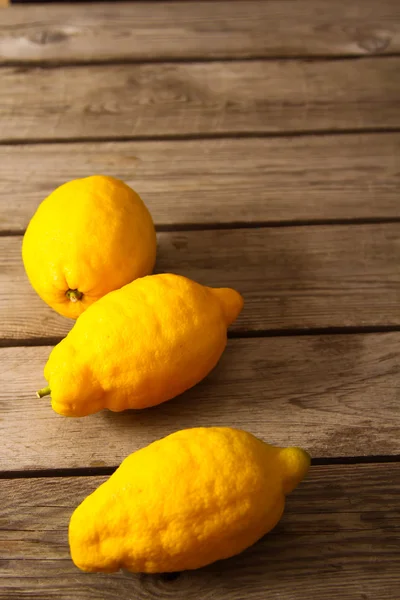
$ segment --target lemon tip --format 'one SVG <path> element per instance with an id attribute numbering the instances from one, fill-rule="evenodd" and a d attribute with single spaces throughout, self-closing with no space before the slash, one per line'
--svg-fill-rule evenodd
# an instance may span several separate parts
<path id="1" fill-rule="evenodd" d="M 309 469 L 311 462 L 311 457 L 307 451 L 298 447 L 290 447 L 282 450 L 281 454 L 284 461 L 285 468 L 284 469 L 285 473 L 284 478 L 284 489 L 285 493 L 291 492 L 305 477 Z"/>

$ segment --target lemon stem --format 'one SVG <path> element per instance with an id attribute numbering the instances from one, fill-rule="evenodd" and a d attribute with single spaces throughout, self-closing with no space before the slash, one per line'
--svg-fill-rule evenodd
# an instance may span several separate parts
<path id="1" fill-rule="evenodd" d="M 38 398 L 42 398 L 43 397 L 51 394 L 51 390 L 49 386 L 45 387 L 36 392 L 36 394 Z"/>
<path id="2" fill-rule="evenodd" d="M 77 289 L 69 289 L 66 291 L 66 295 L 69 300 L 74 303 L 75 303 L 81 300 L 83 296 L 82 292 L 81 292 Z"/>

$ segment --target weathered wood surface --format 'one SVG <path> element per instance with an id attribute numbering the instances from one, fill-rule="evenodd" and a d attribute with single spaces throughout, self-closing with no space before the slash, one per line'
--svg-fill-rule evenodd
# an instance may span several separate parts
<path id="1" fill-rule="evenodd" d="M 157 60 L 161 59 L 293 56 L 333 56 L 395 53 L 400 51 L 400 9 L 397 0 L 378 2 L 374 0 L 333 0 L 280 1 L 249 0 L 236 2 L 233 9 L 230 2 L 168 2 L 152 3 L 140 2 L 81 5 L 72 7 L 59 5 L 45 6 L 13 7 L 1 15 L 0 47 L 0 61 L 59 62 L 78 61 L 137 60 Z"/>
<path id="2" fill-rule="evenodd" d="M 267 441 L 280 445 L 297 445 L 305 447 L 316 457 L 331 457 L 400 454 L 398 393 L 400 382 L 400 333 L 286 337 L 236 340 L 230 340 L 219 365 L 206 380 L 180 397 L 150 410 L 113 413 L 106 411 L 80 419 L 62 417 L 53 412 L 48 398 L 38 400 L 33 392 L 44 385 L 43 368 L 51 351 L 51 347 L 25 347 L 0 349 L 0 360 L 2 367 L 0 438 L 2 442 L 0 469 L 4 471 L 78 467 L 115 466 L 129 453 L 173 431 L 194 426 L 229 425 L 245 429 Z"/>
<path id="3" fill-rule="evenodd" d="M 396 457 L 400 456 L 399 422 L 400 332 L 335 335 L 336 328 L 400 327 L 400 223 L 360 225 L 360 221 L 399 219 L 400 81 L 400 3 L 396 0 L 270 0 L 228 2 L 150 2 L 11 7 L 0 12 L 0 294 L 0 343 L 1 347 L 0 424 L 0 568 L 0 600 L 90 600 L 107 599 L 262 600 L 332 600 L 395 600 L 400 586 L 399 501 L 400 463 L 313 466 L 308 480 L 289 498 L 285 517 L 275 531 L 239 557 L 178 577 L 81 574 L 70 561 L 66 538 L 70 513 L 105 477 L 40 478 L 41 470 L 114 467 L 129 453 L 177 429 L 202 425 L 230 425 L 244 428 L 274 444 L 303 446 L 322 462 L 349 457 Z M 42 370 L 51 349 L 48 345 L 68 331 L 72 323 L 56 315 L 30 289 L 20 257 L 21 234 L 37 205 L 51 190 L 68 179 L 102 172 L 123 178 L 142 194 L 160 227 L 158 271 L 173 270 L 210 285 L 232 285 L 245 295 L 246 307 L 231 336 L 260 335 L 255 338 L 231 339 L 219 365 L 207 379 L 184 395 L 152 410 L 114 414 L 107 411 L 82 419 L 68 419 L 53 413 L 48 398 L 38 401 L 33 392 L 44 383 Z M 314 335 L 267 337 L 263 333 L 309 331 Z M 268 227 L 264 225 L 312 223 L 309 227 Z M 317 329 L 332 331 L 332 335 L 315 335 Z"/>
<path id="4" fill-rule="evenodd" d="M 231 286 L 241 292 L 245 299 L 245 309 L 231 329 L 236 332 L 294 330 L 335 327 L 400 326 L 400 272 L 399 267 L 400 245 L 400 223 L 383 224 L 218 230 L 175 232 L 163 232 L 158 235 L 158 256 L 156 268 L 158 272 L 170 271 L 187 276 L 203 284 L 218 287 Z M 30 342 L 62 336 L 69 331 L 72 321 L 59 316 L 42 301 L 32 289 L 24 272 L 21 256 L 21 236 L 0 237 L 0 345 L 22 341 Z"/>
<path id="5" fill-rule="evenodd" d="M 229 224 L 262 222 L 267 223 L 323 220 L 380 219 L 400 217 L 400 133 L 340 135 L 307 137 L 169 141 L 152 141 L 21 145 L 0 147 L 0 232 L 22 232 L 39 204 L 53 189 L 68 180 L 93 174 L 111 174 L 124 180 L 138 191 L 146 202 L 157 225 L 195 225 L 219 223 Z"/>
<path id="6" fill-rule="evenodd" d="M 67 531 L 70 515 L 82 499 L 104 481 L 104 477 L 53 478 L 1 481 L 2 526 L 0 532 L 0 573 L 3 577 L 0 600 L 14 600 L 27 597 L 48 600 L 56 598 L 63 600 L 113 600 L 116 596 L 129 600 L 156 600 L 176 597 L 188 600 L 241 600 L 245 597 L 251 600 L 269 599 L 274 600 L 305 598 L 328 600 L 339 596 L 344 600 L 393 600 L 397 597 L 400 584 L 400 517 L 398 500 L 400 491 L 400 467 L 398 464 L 324 466 L 312 467 L 309 476 L 287 500 L 285 514 L 275 530 L 241 555 L 196 571 L 181 573 L 171 577 L 161 575 L 139 576 L 125 572 L 111 575 L 85 574 L 75 568 L 69 556 Z"/>
<path id="7" fill-rule="evenodd" d="M 145 136 L 153 137 L 168 136 L 293 132 L 389 129 L 400 128 L 400 77 L 400 57 L 326 61 L 236 61 L 232 62 L 101 65 L 55 68 L 4 67 L 0 69 L 0 141 L 111 138 L 116 139 Z"/>

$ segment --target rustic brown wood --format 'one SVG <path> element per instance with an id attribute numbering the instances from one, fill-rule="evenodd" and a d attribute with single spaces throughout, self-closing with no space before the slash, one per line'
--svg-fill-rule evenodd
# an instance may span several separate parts
<path id="1" fill-rule="evenodd" d="M 218 367 L 206 380 L 180 397 L 150 410 L 113 413 L 106 411 L 81 419 L 61 417 L 52 411 L 49 398 L 38 400 L 33 392 L 44 385 L 43 368 L 51 351 L 51 347 L 7 348 L 0 350 L 3 377 L 0 392 L 0 438 L 2 442 L 0 471 L 103 466 L 114 466 L 132 451 L 174 431 L 193 426 L 228 425 L 246 429 L 267 441 L 281 445 L 301 445 L 317 457 L 339 457 L 349 455 L 400 455 L 398 392 L 400 381 L 400 333 L 383 334 L 286 337 L 230 340 Z"/>
<path id="2" fill-rule="evenodd" d="M 400 287 L 399 283 L 400 223 L 388 224 L 325 226 L 170 232 L 159 233 L 157 272 L 171 271 L 187 276 L 203 284 L 217 287 L 232 286 L 244 295 L 246 308 L 232 327 L 232 331 L 243 332 L 269 330 L 305 330 L 313 328 L 375 326 L 400 326 Z M 39 299 L 31 287 L 24 272 L 21 257 L 21 237 L 0 237 L 0 307 L 2 318 L 0 325 L 0 343 L 4 345 L 12 341 L 51 338 L 63 335 L 68 332 L 73 322 L 58 315 Z"/>
<path id="3" fill-rule="evenodd" d="M 135 60 L 155 60 L 160 59 L 295 56 L 337 56 L 393 53 L 400 51 L 400 10 L 398 0 L 363 0 L 362 4 L 357 0 L 307 0 L 271 1 L 255 0 L 236 2 L 206 2 L 118 3 L 65 6 L 44 6 L 14 7 L 2 15 L 0 38 L 0 61 L 59 62 L 78 61 Z"/>
<path id="4" fill-rule="evenodd" d="M 400 127 L 400 77 L 400 57 L 335 61 L 251 61 L 203 63 L 88 66 L 56 68 L 5 67 L 0 70 L 0 117 L 1 121 L 0 140 L 41 140 L 107 138 L 115 139 L 140 136 L 191 135 L 299 132 L 329 130 L 338 131 L 347 130 L 391 129 Z"/>
<path id="5" fill-rule="evenodd" d="M 104 481 L 104 477 L 56 478 L 1 481 L 3 527 L 0 532 L 0 574 L 4 577 L 0 600 L 13 600 L 28 596 L 48 600 L 55 598 L 85 600 L 114 600 L 117 596 L 130 600 L 155 600 L 176 597 L 192 600 L 211 597 L 216 600 L 261 600 L 267 596 L 272 600 L 291 600 L 295 598 L 315 598 L 319 600 L 330 600 L 339 596 L 345 600 L 392 600 L 396 598 L 400 584 L 400 517 L 398 501 L 400 489 L 400 464 L 381 464 L 377 465 L 328 466 L 313 467 L 307 479 L 288 497 L 284 516 L 276 529 L 241 555 L 196 571 L 180 573 L 174 577 L 161 575 L 139 576 L 125 572 L 111 575 L 83 574 L 75 567 L 69 557 L 67 532 L 70 515 L 82 499 Z"/>
<path id="6" fill-rule="evenodd" d="M 139 192 L 149 207 L 157 225 L 172 225 L 263 222 L 267 223 L 321 220 L 374 219 L 400 217 L 399 191 L 400 187 L 400 133 L 336 136 L 208 140 L 51 144 L 0 146 L 0 231 L 23 231 L 40 202 L 57 186 L 71 179 L 97 173 L 111 174 L 125 180 Z"/>
<path id="7" fill-rule="evenodd" d="M 139 600 L 178 598 L 189 600 L 332 600 L 395 600 L 400 586 L 400 463 L 381 463 L 400 456 L 398 395 L 400 371 L 400 223 L 360 225 L 362 220 L 399 220 L 400 97 L 400 7 L 398 0 L 284 0 L 227 2 L 147 2 L 17 7 L 2 10 L 0 20 L 0 324 L 0 476 L 0 599 Z M 247 306 L 231 333 L 244 339 L 231 339 L 219 365 L 209 377 L 182 396 L 151 410 L 115 414 L 107 411 L 82 419 L 67 419 L 52 412 L 49 399 L 37 400 L 33 392 L 43 384 L 43 367 L 52 348 L 48 345 L 67 332 L 73 323 L 58 316 L 35 295 L 24 274 L 20 256 L 21 234 L 39 202 L 56 186 L 69 179 L 102 172 L 123 178 L 142 194 L 160 229 L 157 271 L 173 270 L 210 285 L 231 285 L 243 293 Z M 115 467 L 128 453 L 178 429 L 202 425 L 230 425 L 243 428 L 274 444 L 303 446 L 324 463 L 342 457 L 381 456 L 379 464 L 314 466 L 307 481 L 289 498 L 286 515 L 274 532 L 240 556 L 196 572 L 165 576 L 80 574 L 69 558 L 67 538 L 68 519 L 75 506 L 105 477 L 51 477 L 53 469 Z M 375 326 L 396 328 L 398 332 L 365 334 Z M 347 335 L 315 335 L 325 331 L 336 332 L 353 327 Z M 309 330 L 313 335 L 287 336 Z M 266 338 L 265 332 L 287 335 Z"/>

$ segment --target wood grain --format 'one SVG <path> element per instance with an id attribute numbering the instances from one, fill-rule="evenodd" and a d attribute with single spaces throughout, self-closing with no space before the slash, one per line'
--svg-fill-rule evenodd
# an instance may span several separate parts
<path id="1" fill-rule="evenodd" d="M 241 292 L 245 299 L 245 309 L 231 329 L 235 332 L 302 330 L 335 327 L 400 326 L 400 299 L 400 223 L 386 224 L 299 227 L 169 232 L 158 233 L 158 258 L 156 267 L 158 272 L 173 272 L 187 276 L 203 284 L 216 287 L 231 286 Z M 21 257 L 21 237 L 0 237 L 0 344 L 5 345 L 23 340 L 32 342 L 61 336 L 69 331 L 73 321 L 61 317 L 40 300 L 31 287 L 24 272 Z"/>
<path id="2" fill-rule="evenodd" d="M 15 600 L 26 596 L 48 600 L 58 597 L 62 600 L 113 600 L 116 596 L 130 600 L 154 600 L 178 597 L 187 600 L 241 600 L 245 597 L 251 600 L 265 598 L 266 589 L 270 600 L 291 600 L 299 598 L 358 600 L 363 599 L 394 600 L 400 585 L 400 516 L 398 503 L 400 475 L 400 464 L 365 465 L 312 467 L 308 478 L 288 497 L 284 516 L 276 529 L 241 555 L 196 571 L 179 573 L 172 577 L 162 575 L 140 576 L 124 572 L 112 575 L 84 574 L 75 568 L 69 556 L 67 532 L 70 515 L 82 499 L 104 481 L 102 477 L 56 478 L 1 481 L 2 527 L 0 533 L 0 573 L 2 577 L 1 600 Z"/>
<path id="3" fill-rule="evenodd" d="M 400 127 L 400 77 L 400 57 L 328 61 L 248 61 L 203 63 L 87 66 L 56 68 L 5 67 L 0 69 L 0 141 L 4 141 L 79 139 L 150 137 L 182 135 L 214 135 L 293 132 L 392 129 Z"/>
<path id="4" fill-rule="evenodd" d="M 77 419 L 61 417 L 51 410 L 49 399 L 36 400 L 34 392 L 44 385 L 43 368 L 51 351 L 51 347 L 2 348 L 0 354 L 3 376 L 0 392 L 0 438 L 2 442 L 0 469 L 4 471 L 105 466 L 116 466 L 129 453 L 176 430 L 195 426 L 228 425 L 246 429 L 265 440 L 280 445 L 298 445 L 307 448 L 314 457 L 331 457 L 400 454 L 398 394 L 400 382 L 400 333 L 380 334 L 285 337 L 231 340 L 218 366 L 206 380 L 180 397 L 149 410 L 118 413 L 105 411 L 89 417 Z"/>
<path id="5" fill-rule="evenodd" d="M 399 190 L 400 186 L 400 133 L 334 136 L 206 140 L 48 144 L 0 146 L 0 231 L 22 232 L 39 204 L 53 189 L 68 180 L 93 174 L 110 174 L 126 181 L 140 193 L 151 211 L 157 225 L 194 225 L 221 223 L 229 224 L 262 222 L 267 223 L 324 220 L 400 218 Z"/>
<path id="6" fill-rule="evenodd" d="M 400 10 L 397 0 L 363 0 L 362 7 L 357 0 L 307 0 L 302 2 L 273 0 L 268 2 L 251 0 L 235 2 L 212 2 L 112 3 L 96 5 L 14 7 L 2 14 L 0 37 L 0 61 L 51 62 L 125 60 L 158 60 L 162 59 L 294 56 L 337 56 L 393 53 L 400 51 Z"/>

